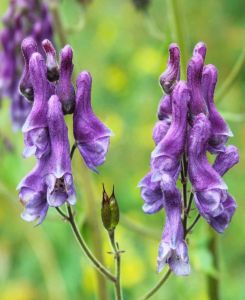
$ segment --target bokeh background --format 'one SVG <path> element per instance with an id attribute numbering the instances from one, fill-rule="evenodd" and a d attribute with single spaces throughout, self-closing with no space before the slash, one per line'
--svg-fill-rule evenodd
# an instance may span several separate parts
<path id="1" fill-rule="evenodd" d="M 122 278 L 125 300 L 138 299 L 161 277 L 156 272 L 156 259 L 158 246 L 164 221 L 164 213 L 152 216 L 144 215 L 141 209 L 142 203 L 137 186 L 138 182 L 148 170 L 150 153 L 154 147 L 150 132 L 156 120 L 156 109 L 162 93 L 158 81 L 159 76 L 166 66 L 168 55 L 168 45 L 176 39 L 171 0 L 152 0 L 146 13 L 135 8 L 130 0 L 93 0 L 90 5 L 84 7 L 76 0 L 63 0 L 59 5 L 63 25 L 67 32 L 67 41 L 74 48 L 75 73 L 87 69 L 93 74 L 93 103 L 95 112 L 114 132 L 106 163 L 99 169 L 100 175 L 85 171 L 80 156 L 76 152 L 73 164 L 73 168 L 78 197 L 77 212 L 76 216 L 86 240 L 98 257 L 102 256 L 107 266 L 113 268 L 113 258 L 107 253 L 110 249 L 106 233 L 103 228 L 100 218 L 102 181 L 110 193 L 114 183 L 121 212 L 121 221 L 116 233 L 121 248 L 126 251 L 122 258 Z M 49 209 L 48 217 L 42 225 L 37 227 L 23 221 L 19 216 L 22 210 L 15 187 L 21 179 L 34 165 L 34 159 L 22 159 L 23 139 L 21 132 L 13 133 L 8 111 L 8 99 L 4 100 L 0 114 L 0 300 L 79 299 L 97 299 L 98 280 L 108 294 L 107 299 L 113 299 L 113 290 L 110 283 L 106 285 L 96 276 L 93 268 L 81 252 L 75 241 L 68 224 L 62 221 L 55 210 Z M 241 300 L 245 299 L 245 228 L 244 222 L 245 212 L 244 194 L 245 190 L 245 71 L 243 67 L 228 91 L 218 99 L 218 107 L 229 123 L 234 135 L 230 142 L 240 148 L 241 163 L 224 176 L 230 191 L 235 197 L 238 203 L 238 208 L 231 225 L 222 236 L 218 236 L 219 269 L 215 266 L 210 246 L 210 239 L 213 235 L 204 221 L 199 222 L 189 240 L 189 251 L 192 269 L 192 274 L 186 278 L 171 277 L 164 287 L 151 299 L 157 300 L 164 299 L 173 300 L 194 299 L 209 300 L 208 287 L 210 280 L 219 278 L 221 299 L 226 300 L 234 299 Z M 202 39 L 208 46 L 206 62 L 215 64 L 219 71 L 218 91 L 229 75 L 245 46 L 245 4 L 243 0 L 199 1 L 191 0 L 179 1 L 177 29 L 182 33 L 182 51 L 189 57 L 195 44 Z M 4 14 L 8 4 L 8 0 L 0 0 L 0 17 Z M 56 44 L 62 46 L 57 35 Z M 69 116 L 66 120 L 71 123 Z"/>

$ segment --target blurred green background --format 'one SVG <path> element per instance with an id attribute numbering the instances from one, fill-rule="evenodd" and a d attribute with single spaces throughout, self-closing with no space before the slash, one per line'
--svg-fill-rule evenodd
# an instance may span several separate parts
<path id="1" fill-rule="evenodd" d="M 158 83 L 159 76 L 166 66 L 168 55 L 168 45 L 175 40 L 171 1 L 159 0 L 152 0 L 147 14 L 135 9 L 130 0 L 94 0 L 85 9 L 77 0 L 60 1 L 59 7 L 63 24 L 68 33 L 67 39 L 74 49 L 75 71 L 89 70 L 93 76 L 93 104 L 95 112 L 114 132 L 106 162 L 100 169 L 100 175 L 85 171 L 80 156 L 76 152 L 73 164 L 74 176 L 78 194 L 77 217 L 86 240 L 97 255 L 102 255 L 106 265 L 113 268 L 113 258 L 106 252 L 111 250 L 106 233 L 103 229 L 99 214 L 101 197 L 102 181 L 110 192 L 114 183 L 122 215 L 121 222 L 117 230 L 117 239 L 125 253 L 122 257 L 122 278 L 125 300 L 138 299 L 161 277 L 156 272 L 156 259 L 158 246 L 164 221 L 164 213 L 150 216 L 143 214 L 141 209 L 142 203 L 137 186 L 138 181 L 148 172 L 150 153 L 154 147 L 150 132 L 156 120 L 156 109 L 162 93 Z M 42 225 L 36 228 L 20 219 L 21 208 L 15 186 L 34 164 L 34 159 L 22 159 L 23 139 L 22 134 L 12 132 L 6 99 L 0 112 L 0 259 L 0 300 L 79 299 L 97 299 L 98 279 L 92 266 L 81 252 L 72 235 L 68 224 L 62 221 L 55 210 L 49 209 L 48 217 Z M 245 300 L 245 227 L 243 223 L 245 212 L 244 191 L 245 167 L 245 71 L 244 67 L 230 89 L 219 101 L 218 106 L 229 123 L 234 135 L 230 142 L 240 148 L 241 163 L 225 176 L 231 194 L 235 196 L 238 203 L 238 208 L 230 227 L 219 237 L 220 271 L 216 270 L 209 247 L 210 231 L 202 219 L 189 239 L 189 252 L 192 269 L 191 275 L 186 278 L 171 277 L 167 283 L 152 299 L 158 300 L 209 299 L 207 284 L 209 278 L 220 278 L 221 300 Z M 219 71 L 218 90 L 227 78 L 245 45 L 245 4 L 243 0 L 199 1 L 191 0 L 179 1 L 179 27 L 186 45 L 186 52 L 189 58 L 194 45 L 202 39 L 208 46 L 206 62 L 215 64 Z M 0 17 L 6 11 L 8 0 L 0 0 Z M 113 290 L 110 283 L 105 286 L 102 281 L 104 291 L 107 287 L 108 299 L 113 299 Z M 6 139 L 10 140 L 13 146 L 13 152 L 6 151 Z M 149 231 L 142 233 L 142 226 Z M 57 37 L 57 45 L 61 46 Z"/>

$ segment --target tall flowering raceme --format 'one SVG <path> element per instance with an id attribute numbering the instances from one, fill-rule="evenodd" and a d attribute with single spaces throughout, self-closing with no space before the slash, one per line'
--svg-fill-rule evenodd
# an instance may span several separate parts
<path id="1" fill-rule="evenodd" d="M 64 114 L 74 114 L 74 130 L 75 144 L 78 148 L 88 168 L 96 171 L 96 167 L 103 163 L 109 146 L 111 131 L 93 114 L 91 103 L 91 75 L 85 71 L 80 74 L 77 79 L 77 87 L 76 92 L 71 80 L 73 69 L 73 49 L 67 44 L 60 52 L 60 63 L 58 64 L 55 50 L 51 42 L 47 39 L 42 42 L 45 57 L 40 53 L 34 39 L 26 38 L 21 44 L 25 59 L 25 65 L 20 83 L 21 88 L 33 102 L 32 108 L 22 128 L 25 143 L 24 156 L 28 157 L 32 155 L 36 156 L 36 167 L 18 184 L 19 197 L 25 209 L 21 217 L 27 221 L 37 220 L 38 225 L 44 220 L 49 207 L 59 207 L 65 203 L 73 205 L 77 202 L 71 166 L 70 148 L 68 136 L 68 130 L 64 118 Z"/>
<path id="2" fill-rule="evenodd" d="M 217 71 L 214 65 L 204 65 L 206 50 L 205 44 L 201 42 L 194 47 L 193 55 L 188 64 L 187 73 L 187 82 L 180 80 L 180 52 L 177 44 L 171 44 L 169 48 L 169 59 L 167 69 L 160 77 L 160 84 L 165 94 L 160 101 L 158 109 L 158 119 L 153 130 L 153 136 L 156 146 L 151 155 L 151 168 L 148 174 L 140 181 L 139 185 L 144 202 L 143 209 L 145 213 L 152 214 L 164 209 L 166 214 L 165 225 L 158 253 L 158 271 L 160 272 L 167 263 L 175 275 L 186 275 L 190 274 L 190 269 L 187 245 L 185 238 L 193 224 L 187 228 L 187 219 L 193 197 L 199 213 L 217 232 L 222 233 L 227 228 L 236 209 L 236 203 L 234 199 L 228 192 L 228 188 L 223 179 L 223 175 L 239 161 L 239 153 L 235 146 L 226 146 L 227 142 L 232 133 L 229 127 L 216 108 L 214 100 L 214 93 L 217 80 Z M 180 176 L 183 187 L 183 194 L 178 190 L 176 183 Z M 208 152 L 216 156 L 213 166 L 209 161 L 207 157 Z M 189 202 L 187 200 L 187 181 L 192 185 Z"/>
<path id="3" fill-rule="evenodd" d="M 31 109 L 31 104 L 26 99 L 32 101 L 32 91 L 28 89 L 27 90 L 23 90 L 21 85 L 19 86 L 19 80 L 23 67 L 32 51 L 36 51 L 38 49 L 27 49 L 23 50 L 24 60 L 21 54 L 21 43 L 24 38 L 31 37 L 35 40 L 39 50 L 41 49 L 41 41 L 46 38 L 52 40 L 53 33 L 51 16 L 46 5 L 43 1 L 27 0 L 11 0 L 7 12 L 2 18 L 3 28 L 0 32 L 0 56 L 1 60 L 0 73 L 0 102 L 3 96 L 9 97 L 11 101 L 10 112 L 14 130 L 20 129 L 24 123 L 27 116 Z M 19 88 L 22 94 L 19 93 Z M 27 78 L 22 79 L 26 80 Z"/>

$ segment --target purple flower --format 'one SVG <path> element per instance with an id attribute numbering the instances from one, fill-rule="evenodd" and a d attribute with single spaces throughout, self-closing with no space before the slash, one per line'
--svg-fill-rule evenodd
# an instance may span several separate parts
<path id="1" fill-rule="evenodd" d="M 165 204 L 166 218 L 165 227 L 163 233 L 162 239 L 159 246 L 158 255 L 157 262 L 158 260 L 158 273 L 162 270 L 167 263 L 176 275 L 189 275 L 190 271 L 188 252 L 187 246 L 184 240 L 184 234 L 181 216 L 182 209 L 181 198 L 180 192 L 175 188 L 172 190 L 165 191 Z"/>
<path id="2" fill-rule="evenodd" d="M 46 78 L 47 70 L 43 57 L 38 53 L 34 53 L 31 57 L 29 65 L 30 75 L 34 93 L 34 101 L 31 112 L 30 112 L 22 129 L 23 133 L 24 133 L 25 149 L 23 153 L 24 157 L 27 157 L 33 154 L 35 154 L 37 158 L 41 158 L 49 153 L 49 142 L 47 126 L 47 113 L 48 107 L 47 103 L 49 98 L 54 91 Z"/>
<path id="3" fill-rule="evenodd" d="M 188 156 L 189 160 L 188 169 L 189 176 L 194 192 L 194 199 L 201 215 L 219 232 L 223 232 L 228 225 L 235 208 L 233 206 L 231 215 L 231 208 L 233 200 L 227 193 L 227 187 L 220 175 L 210 164 L 207 159 L 206 154 L 210 132 L 210 123 L 205 115 L 201 114 L 195 118 L 194 125 L 190 132 L 189 141 Z M 223 221 L 225 215 L 229 214 L 229 217 L 226 218 L 227 222 Z M 219 171 L 219 163 L 216 163 L 216 167 Z M 217 222 L 221 218 L 221 222 Z"/>
<path id="4" fill-rule="evenodd" d="M 39 50 L 35 41 L 32 37 L 28 38 L 24 39 L 21 46 L 24 59 L 25 63 L 24 68 L 21 79 L 19 85 L 19 89 L 22 95 L 28 100 L 33 102 L 34 98 L 33 86 L 32 85 L 30 75 L 29 66 L 31 55 Z"/>
<path id="5" fill-rule="evenodd" d="M 224 151 L 225 147 L 225 143 L 226 143 L 229 137 L 234 136 L 229 128 L 229 127 L 224 120 L 217 110 L 214 103 L 214 92 L 217 81 L 217 70 L 214 65 L 209 65 L 205 66 L 203 70 L 202 81 L 202 85 L 203 95 L 207 105 L 209 114 L 209 120 L 211 124 L 212 134 L 209 140 L 209 152 L 216 153 L 220 151 Z"/>
<path id="6" fill-rule="evenodd" d="M 68 131 L 64 119 L 61 103 L 56 95 L 54 95 L 49 99 L 48 108 L 48 124 L 49 136 L 51 145 L 51 149 L 50 154 L 47 160 L 48 167 L 45 179 L 48 188 L 47 191 L 47 199 L 49 206 L 54 206 L 56 207 L 61 205 L 66 201 L 73 205 L 76 201 L 75 190 L 73 182 L 73 178 L 71 168 L 70 150 L 68 138 Z"/>
<path id="7" fill-rule="evenodd" d="M 141 190 L 141 196 L 144 201 L 143 210 L 144 212 L 148 214 L 152 214 L 158 212 L 164 205 L 164 195 L 161 188 L 160 183 L 161 182 L 153 182 L 151 181 L 152 173 L 150 172 L 139 182 L 138 186 Z"/>
<path id="8" fill-rule="evenodd" d="M 45 38 L 52 39 L 53 34 L 51 17 L 46 4 L 42 1 L 26 0 L 12 0 L 6 13 L 2 18 L 3 28 L 0 32 L 0 43 L 2 46 L 2 51 L 0 54 L 2 64 L 0 70 L 0 96 L 6 96 L 10 98 L 11 102 L 11 115 L 13 124 L 15 129 L 21 128 L 31 108 L 31 103 L 25 103 L 25 98 L 18 96 L 19 90 L 28 100 L 33 101 L 33 92 L 30 80 L 28 68 L 29 61 L 31 54 L 41 48 L 41 41 Z M 26 43 L 23 43 L 23 48 L 24 60 L 20 52 L 20 43 L 28 36 Z M 20 75 L 20 71 L 25 64 L 23 75 L 19 85 Z M 35 42 L 30 40 L 31 38 L 35 40 Z"/>
<path id="9" fill-rule="evenodd" d="M 190 111 L 192 117 L 197 115 L 201 113 L 207 114 L 207 109 L 206 104 L 204 98 L 202 94 L 202 75 L 204 62 L 203 58 L 200 54 L 196 52 L 191 59 L 188 64 L 187 73 L 187 80 L 188 86 L 191 92 Z"/>
<path id="10" fill-rule="evenodd" d="M 74 88 L 71 81 L 71 78 L 73 70 L 73 65 L 72 61 L 73 57 L 73 53 L 72 48 L 68 45 L 67 45 L 61 50 L 60 57 L 60 75 L 59 80 L 57 86 L 57 94 L 62 104 L 62 107 L 64 114 L 70 114 L 74 112 L 75 104 L 75 93 Z"/>
<path id="11" fill-rule="evenodd" d="M 172 105 L 172 122 L 166 134 L 156 147 L 152 153 L 151 158 L 151 166 L 153 171 L 152 180 L 155 181 L 165 181 L 167 186 L 171 181 L 172 182 L 171 178 L 179 177 L 178 176 L 180 169 L 180 162 L 181 156 L 184 150 L 185 144 L 187 124 L 187 105 L 190 98 L 189 91 L 186 84 L 182 81 L 179 81 L 176 85 L 175 89 L 171 95 Z"/>
<path id="12" fill-rule="evenodd" d="M 73 130 L 75 139 L 79 150 L 87 166 L 92 170 L 96 172 L 96 167 L 104 163 L 108 149 L 109 145 L 110 137 L 112 134 L 110 130 L 96 117 L 92 109 L 91 102 L 91 93 L 92 79 L 90 73 L 84 71 L 79 75 L 77 79 L 76 104 L 74 114 L 74 126 Z"/>
<path id="13" fill-rule="evenodd" d="M 39 160 L 36 166 L 19 184 L 17 188 L 19 190 L 19 197 L 22 204 L 24 205 L 25 209 L 21 216 L 25 221 L 31 222 L 36 220 L 39 222 L 36 224 L 41 224 L 46 216 L 48 208 L 47 197 L 47 188 L 43 178 L 46 171 L 47 166 L 43 160 Z"/>
<path id="14" fill-rule="evenodd" d="M 164 91 L 168 94 L 170 94 L 174 87 L 180 76 L 180 53 L 178 45 L 173 43 L 169 47 L 169 57 L 168 66 L 166 70 L 160 77 L 160 83 Z"/>
<path id="15" fill-rule="evenodd" d="M 58 63 L 56 57 L 56 51 L 52 43 L 47 39 L 45 39 L 42 43 L 43 50 L 45 51 L 46 57 L 47 75 L 48 80 L 52 82 L 55 81 L 57 81 L 59 78 L 59 68 Z"/>

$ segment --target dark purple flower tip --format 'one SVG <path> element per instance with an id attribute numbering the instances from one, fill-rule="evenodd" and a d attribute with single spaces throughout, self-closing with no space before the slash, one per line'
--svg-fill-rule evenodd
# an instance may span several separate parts
<path id="1" fill-rule="evenodd" d="M 160 101 L 158 108 L 158 118 L 159 120 L 163 120 L 167 118 L 170 118 L 172 113 L 172 108 L 171 99 L 170 95 L 165 95 Z"/>
<path id="2" fill-rule="evenodd" d="M 191 92 L 190 110 L 191 114 L 195 116 L 201 113 L 207 114 L 207 109 L 205 101 L 202 94 L 202 77 L 204 61 L 201 55 L 197 53 L 191 58 L 191 59 L 188 64 L 187 73 L 187 80 L 188 86 Z"/>
<path id="3" fill-rule="evenodd" d="M 30 75 L 33 88 L 34 92 L 34 101 L 32 109 L 25 122 L 23 126 L 22 130 L 24 134 L 25 145 L 26 147 L 23 153 L 25 157 L 30 155 L 34 152 L 37 158 L 41 158 L 49 153 L 49 140 L 47 126 L 47 115 L 48 105 L 47 103 L 51 93 L 55 91 L 53 89 L 50 85 L 46 77 L 46 67 L 45 62 L 42 56 L 38 53 L 34 53 L 31 57 L 29 65 Z"/>
<path id="4" fill-rule="evenodd" d="M 45 52 L 46 56 L 47 75 L 48 80 L 52 82 L 60 80 L 59 79 L 59 68 L 56 56 L 56 51 L 52 43 L 47 39 L 46 39 L 42 41 L 42 46 Z"/>
<path id="5" fill-rule="evenodd" d="M 202 81 L 202 87 L 203 95 L 207 105 L 209 114 L 209 118 L 211 125 L 212 129 L 212 133 L 209 142 L 209 151 L 216 153 L 222 151 L 224 151 L 225 147 L 225 143 L 226 143 L 229 137 L 233 136 L 233 135 L 229 127 L 223 118 L 219 113 L 216 108 L 214 102 L 214 94 L 215 88 L 217 81 L 217 76 L 218 76 L 216 67 L 210 64 L 205 66 L 203 70 Z"/>
<path id="6" fill-rule="evenodd" d="M 34 94 L 32 85 L 30 77 L 29 64 L 32 54 L 38 51 L 38 48 L 35 40 L 31 37 L 28 37 L 23 40 L 21 47 L 25 63 L 24 68 L 21 79 L 19 85 L 19 89 L 21 94 L 28 100 L 32 102 L 34 99 Z"/>
<path id="7" fill-rule="evenodd" d="M 92 109 L 91 102 L 91 96 L 92 78 L 89 72 L 85 71 L 79 74 L 77 79 L 77 83 L 76 104 L 74 114 L 74 129 L 73 127 L 74 136 L 78 146 L 78 148 L 86 164 L 90 169 L 96 172 L 96 167 L 104 163 L 108 149 L 110 140 L 110 137 L 112 134 L 111 130 L 108 128 L 97 118 Z"/>
<path id="8" fill-rule="evenodd" d="M 48 106 L 48 124 L 49 134 L 51 146 L 50 156 L 47 158 L 48 168 L 46 176 L 46 183 L 48 187 L 47 194 L 47 200 L 49 205 L 56 207 L 62 205 L 66 201 L 71 204 L 75 204 L 76 200 L 75 190 L 73 182 L 71 167 L 70 150 L 68 136 L 68 130 L 65 123 L 61 104 L 58 97 L 54 95 L 49 99 Z"/>
<path id="9" fill-rule="evenodd" d="M 173 43 L 169 47 L 169 56 L 168 65 L 166 70 L 160 77 L 160 83 L 163 89 L 167 94 L 171 93 L 176 83 L 179 79 L 180 75 L 180 51 L 178 45 Z"/>
<path id="10" fill-rule="evenodd" d="M 72 61 L 73 57 L 73 53 L 72 48 L 68 45 L 67 45 L 61 50 L 60 57 L 60 76 L 59 81 L 57 85 L 57 94 L 62 104 L 63 113 L 66 114 L 70 114 L 74 112 L 75 106 L 75 93 L 74 88 L 71 81 L 72 79 L 73 66 L 74 66 Z"/>
<path id="11" fill-rule="evenodd" d="M 42 223 L 47 213 L 48 207 L 46 195 L 46 186 L 43 180 L 43 174 L 45 173 L 46 169 L 45 165 L 43 161 L 39 161 L 37 165 L 19 184 L 17 188 L 19 191 L 19 197 L 22 204 L 24 205 L 25 209 L 21 216 L 25 220 L 29 222 L 36 220 L 38 221 L 38 224 Z"/>
<path id="12" fill-rule="evenodd" d="M 150 172 L 139 182 L 138 186 L 141 190 L 141 196 L 145 203 L 144 203 L 143 207 L 143 211 L 148 214 L 152 214 L 157 212 L 164 207 L 164 196 L 159 182 L 155 183 L 151 181 L 152 173 Z"/>
<path id="13" fill-rule="evenodd" d="M 217 155 L 214 163 L 213 168 L 222 176 L 230 169 L 236 164 L 239 162 L 239 153 L 237 147 L 231 145 L 227 147 L 226 146 L 225 152 L 222 152 Z"/>
<path id="14" fill-rule="evenodd" d="M 200 54 L 202 57 L 204 62 L 206 55 L 206 50 L 207 52 L 206 44 L 203 42 L 198 42 L 194 48 L 193 53 L 193 55 Z"/>
<path id="15" fill-rule="evenodd" d="M 152 153 L 151 158 L 151 164 L 153 172 L 154 182 L 160 176 L 164 176 L 168 182 L 168 178 L 174 178 L 178 176 L 180 159 L 182 154 L 184 150 L 186 137 L 187 119 L 187 105 L 189 101 L 190 97 L 189 91 L 185 82 L 179 81 L 176 85 L 171 95 L 172 107 L 172 122 L 164 138 L 161 140 Z"/>

